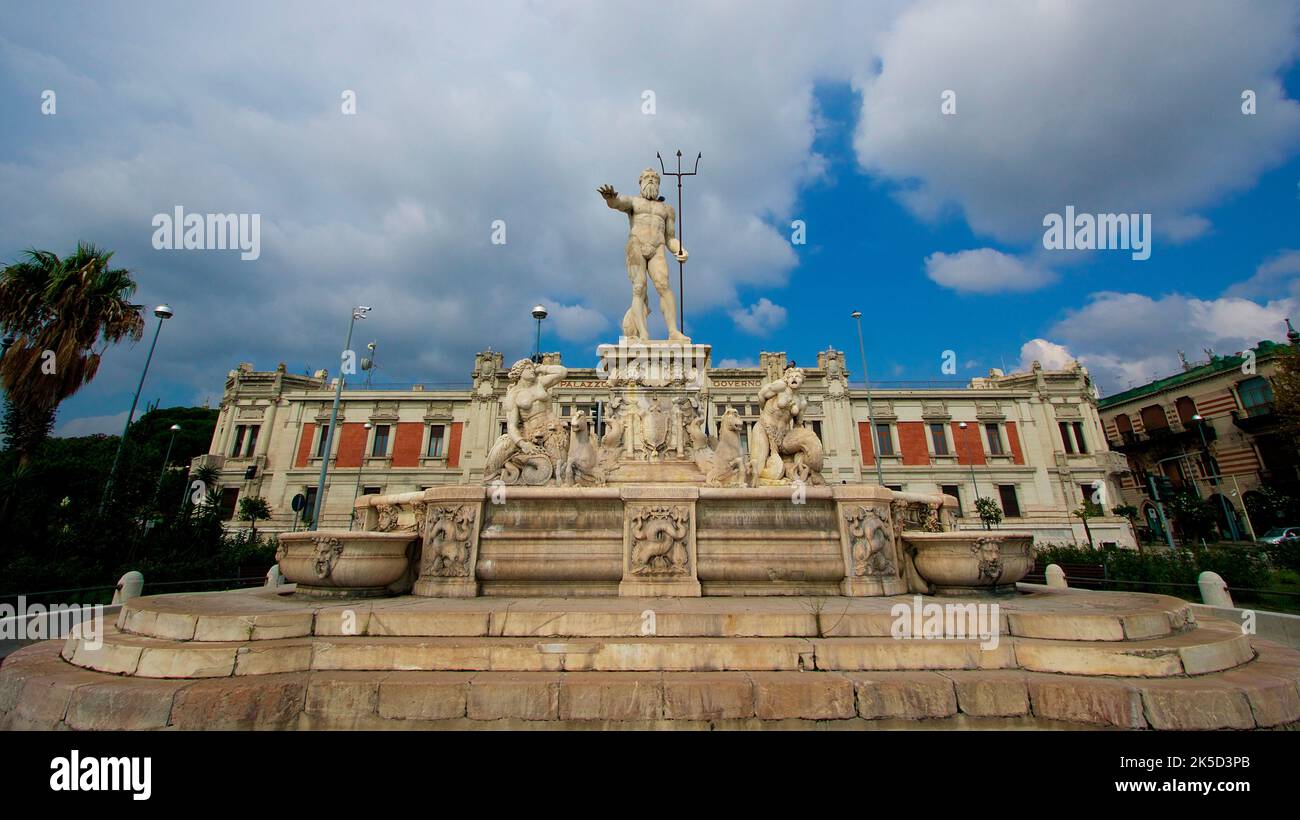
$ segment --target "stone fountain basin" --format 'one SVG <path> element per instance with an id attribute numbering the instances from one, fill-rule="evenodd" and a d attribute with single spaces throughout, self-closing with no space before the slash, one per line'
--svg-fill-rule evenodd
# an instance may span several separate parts
<path id="1" fill-rule="evenodd" d="M 373 597 L 404 593 L 412 581 L 412 567 L 417 557 L 417 535 L 412 532 L 371 532 L 335 530 L 280 533 L 277 559 L 281 572 L 287 581 L 297 584 L 297 593 L 322 597 Z"/>
<path id="2" fill-rule="evenodd" d="M 934 532 L 904 532 L 903 538 L 911 553 L 917 573 L 932 586 L 935 595 L 968 595 L 974 593 L 1014 593 L 1015 585 L 1034 567 L 1033 538 L 1031 533 L 989 530 Z"/>

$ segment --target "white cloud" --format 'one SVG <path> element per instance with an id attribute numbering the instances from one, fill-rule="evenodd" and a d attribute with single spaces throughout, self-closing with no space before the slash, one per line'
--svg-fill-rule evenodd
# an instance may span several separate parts
<path id="1" fill-rule="evenodd" d="M 740 291 L 785 286 L 797 260 L 784 229 L 801 187 L 825 173 L 826 161 L 815 153 L 815 83 L 864 71 L 895 6 L 809 8 L 773 4 L 738 15 L 733 6 L 516 4 L 512 9 L 393 4 L 364 16 L 348 6 L 236 3 L 155 13 L 104 8 L 7 10 L 0 46 L 0 101 L 16 105 L 50 83 L 59 91 L 59 114 L 49 117 L 10 117 L 0 143 L 0 260 L 33 245 L 65 252 L 77 237 L 92 237 L 137 274 L 139 302 L 169 302 L 176 309 L 151 367 L 150 384 L 179 386 L 182 394 L 215 388 L 236 360 L 267 368 L 284 359 L 295 372 L 332 363 L 352 304 L 375 307 L 360 333 L 380 341 L 386 378 L 398 381 L 463 379 L 473 353 L 488 347 L 523 356 L 533 347 L 532 303 L 545 294 L 558 306 L 551 328 L 558 338 L 583 342 L 617 325 L 630 296 L 624 261 L 626 218 L 606 208 L 594 188 L 607 181 L 627 193 L 658 152 L 701 151 L 705 159 L 686 187 L 687 309 L 695 317 L 736 305 Z M 235 252 L 153 251 L 151 217 L 179 205 L 192 212 L 241 212 L 261 214 L 261 259 L 242 263 Z M 115 348 L 86 394 L 101 397 L 130 391 L 144 355 L 138 348 Z M 644 48 L 667 19 L 692 21 L 650 52 Z M 491 244 L 491 225 L 499 218 L 507 225 L 507 244 Z M 357 114 L 340 113 L 342 90 L 356 91 Z M 640 111 L 646 88 L 658 95 L 653 117 Z M 662 333 L 662 318 L 652 292 L 651 330 Z M 113 139 L 103 140 L 102 124 L 112 121 Z"/>
<path id="2" fill-rule="evenodd" d="M 54 436 L 65 438 L 88 436 L 97 434 L 120 435 L 125 424 L 127 415 L 127 410 L 113 415 L 89 416 L 60 421 L 55 425 Z"/>
<path id="3" fill-rule="evenodd" d="M 1182 241 L 1205 232 L 1210 224 L 1197 213 L 1225 193 L 1250 188 L 1260 173 L 1281 163 L 1300 141 L 1300 104 L 1287 98 L 1277 76 L 1295 56 L 1300 5 L 1282 0 L 1245 5 L 1206 0 L 1100 0 L 1084 4 L 1014 0 L 992 3 L 933 0 L 908 7 L 883 41 L 880 70 L 857 78 L 864 95 L 855 146 L 862 167 L 897 184 L 900 198 L 913 212 L 929 220 L 960 212 L 976 232 L 1002 241 L 1028 243 L 1041 236 L 1043 216 L 1073 204 L 1081 213 L 1150 212 L 1157 241 Z M 1240 110 L 1243 88 L 1257 92 L 1257 114 L 1245 117 Z M 956 115 L 940 114 L 941 93 L 956 92 Z"/>
<path id="4" fill-rule="evenodd" d="M 1039 338 L 1035 338 L 1024 343 L 1020 350 L 1020 370 L 1027 371 L 1031 369 L 1033 362 L 1037 361 L 1046 370 L 1061 370 L 1068 369 L 1076 359 L 1064 346 Z"/>
<path id="5" fill-rule="evenodd" d="M 1248 280 L 1234 285 L 1225 291 L 1225 295 L 1252 298 L 1273 296 L 1279 293 L 1287 293 L 1293 298 L 1300 297 L 1300 250 L 1283 250 L 1259 265 Z"/>
<path id="6" fill-rule="evenodd" d="M 1285 334 L 1285 318 L 1300 309 L 1300 302 L 1288 297 L 1262 303 L 1234 296 L 1200 299 L 1175 293 L 1154 297 L 1133 293 L 1100 292 L 1091 295 L 1089 303 L 1052 326 L 1047 335 L 1058 342 L 1035 339 L 1022 347 L 1022 368 L 1027 364 L 1025 350 L 1038 342 L 1041 351 L 1057 351 L 1066 356 L 1073 355 L 1088 368 L 1104 393 L 1114 393 L 1180 372 L 1179 350 L 1183 351 L 1189 361 L 1204 360 L 1206 347 L 1218 354 L 1233 354 L 1254 346 L 1262 339 L 1281 340 Z M 1045 358 L 1037 353 L 1027 358 Z"/>
<path id="7" fill-rule="evenodd" d="M 787 317 L 787 310 L 782 306 L 774 303 L 766 297 L 762 297 L 754 304 L 747 308 L 740 308 L 731 310 L 730 315 L 737 327 L 743 331 L 752 335 L 765 335 L 783 326 Z"/>
<path id="8" fill-rule="evenodd" d="M 925 259 L 926 275 L 938 284 L 960 292 L 990 293 L 1004 291 L 1027 291 L 1037 289 L 1055 281 L 1057 274 L 1018 258 L 987 247 L 950 254 L 935 252 Z"/>
<path id="9" fill-rule="evenodd" d="M 715 365 L 720 368 L 754 368 L 759 365 L 752 359 L 723 358 Z"/>
<path id="10" fill-rule="evenodd" d="M 553 323 L 555 333 L 567 341 L 584 341 L 592 339 L 610 326 L 609 320 L 601 313 L 582 305 L 566 305 L 560 304 L 549 308 L 550 315 L 545 323 Z M 544 323 L 543 332 L 548 330 Z"/>

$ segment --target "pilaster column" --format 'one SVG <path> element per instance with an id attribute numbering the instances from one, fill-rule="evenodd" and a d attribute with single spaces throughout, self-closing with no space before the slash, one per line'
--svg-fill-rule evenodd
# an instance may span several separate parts
<path id="1" fill-rule="evenodd" d="M 892 490 L 874 485 L 832 485 L 832 489 L 846 575 L 841 583 L 842 595 L 857 597 L 897 595 L 907 592 L 906 582 L 901 578 L 900 560 L 896 547 L 896 536 L 891 508 Z"/>
<path id="2" fill-rule="evenodd" d="M 634 485 L 621 488 L 624 511 L 623 556 L 623 576 L 619 588 L 619 597 L 701 597 L 701 588 L 697 573 L 696 508 L 699 495 L 698 488 L 687 486 L 646 486 Z"/>
<path id="3" fill-rule="evenodd" d="M 417 531 L 423 536 L 418 578 L 412 591 L 414 595 L 429 597 L 477 597 L 476 567 L 485 491 L 482 487 L 447 485 L 425 490 L 420 501 L 414 501 Z"/>

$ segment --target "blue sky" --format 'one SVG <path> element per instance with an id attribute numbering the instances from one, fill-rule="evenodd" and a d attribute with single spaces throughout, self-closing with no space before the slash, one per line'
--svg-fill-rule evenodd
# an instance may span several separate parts
<path id="1" fill-rule="evenodd" d="M 1083 362 L 1106 393 L 1171 372 L 1181 348 L 1192 360 L 1283 335 L 1282 320 L 1300 304 L 1300 75 L 1300 5 L 1293 2 L 1000 3 L 924 0 L 917 2 L 657 5 L 653 11 L 611 3 L 392 4 L 362 13 L 346 4 L 225 4 L 219 9 L 148 2 L 124 7 L 4 4 L 0 71 L 0 260 L 11 261 L 29 245 L 67 253 L 80 238 L 112 248 L 140 282 L 139 302 L 172 304 L 141 403 L 216 404 L 226 372 L 241 361 L 299 371 L 333 365 L 353 303 L 374 306 L 355 342 L 379 341 L 380 383 L 467 382 L 474 352 L 490 345 L 512 358 L 531 353 L 533 303 L 549 305 L 543 345 L 576 366 L 593 365 L 595 344 L 614 340 L 627 299 L 623 217 L 605 208 L 594 188 L 607 181 L 626 194 L 657 151 L 705 155 L 686 191 L 687 331 L 713 346 L 715 363 L 756 364 L 760 350 L 782 350 L 807 365 L 829 344 L 844 350 L 859 378 L 852 309 L 862 309 L 874 381 L 966 380 L 990 369 Z M 1153 253 L 1143 262 L 1122 251 L 1045 251 L 1043 217 L 1073 204 L 1079 211 L 1153 214 Z M 155 250 L 151 219 L 180 205 L 188 211 L 259 214 L 262 254 L 247 262 L 230 250 Z M 144 342 L 110 350 L 97 380 L 62 406 L 59 432 L 118 431 L 147 349 Z M 645 33 L 688 11 L 693 24 L 673 39 Z M 807 245 L 790 244 L 792 220 L 806 224 Z M 941 354 L 956 351 L 957 375 L 940 373 Z M 41 113 L 43 91 L 56 91 L 57 113 Z M 1258 98 L 1253 117 L 1240 111 L 1245 88 Z M 495 219 L 507 224 L 505 245 L 490 242 Z M 955 92 L 956 114 L 940 113 L 941 94 Z M 343 92 L 356 92 L 356 114 L 342 113 Z"/>

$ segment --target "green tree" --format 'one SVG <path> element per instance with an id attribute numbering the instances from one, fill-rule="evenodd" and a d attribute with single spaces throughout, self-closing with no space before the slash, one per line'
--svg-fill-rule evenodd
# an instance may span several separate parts
<path id="1" fill-rule="evenodd" d="M 1124 518 L 1128 520 L 1135 544 L 1139 553 L 1143 552 L 1143 546 L 1136 529 L 1136 522 L 1140 514 L 1140 510 L 1136 506 L 1128 504 L 1120 504 L 1113 507 L 1111 511 L 1114 515 Z"/>
<path id="2" fill-rule="evenodd" d="M 1300 445 L 1300 352 L 1293 347 L 1280 349 L 1276 368 L 1271 378 L 1271 382 L 1274 395 L 1274 408 L 1279 424 L 1279 432 L 1288 437 L 1293 445 Z"/>
<path id="3" fill-rule="evenodd" d="M 1216 523 L 1217 516 L 1215 508 L 1196 493 L 1188 491 L 1183 491 L 1175 495 L 1166 505 L 1166 509 L 1173 517 L 1178 528 L 1185 538 L 1191 541 L 1195 547 L 1195 541 L 1211 536 Z"/>
<path id="4" fill-rule="evenodd" d="M 1093 540 L 1090 528 L 1088 524 L 1088 519 L 1098 517 L 1104 514 L 1103 508 L 1098 504 L 1085 500 L 1081 502 L 1080 506 L 1072 511 L 1072 515 L 1081 519 L 1083 524 L 1090 548 L 1095 549 L 1095 544 Z"/>
<path id="5" fill-rule="evenodd" d="M 251 522 L 250 530 L 254 538 L 256 538 L 256 522 L 260 520 L 269 520 L 271 516 L 269 504 L 265 499 L 259 496 L 249 496 L 241 499 L 239 503 L 239 520 Z"/>
<path id="6" fill-rule="evenodd" d="M 111 253 L 81 242 L 72 255 L 62 259 L 49 251 L 29 250 L 22 260 L 0 269 L 0 328 L 17 338 L 0 363 L 0 379 L 7 394 L 2 426 L 10 448 L 17 452 L 20 466 L 29 463 L 38 446 L 49 436 L 59 404 L 94 378 L 107 345 L 142 338 L 144 323 L 140 306 L 128 302 L 137 287 L 128 270 L 110 267 Z"/>
<path id="7" fill-rule="evenodd" d="M 989 529 L 1001 523 L 1003 519 L 1003 512 L 996 502 L 992 498 L 986 497 L 976 498 L 975 507 L 978 515 L 984 525 L 985 529 Z"/>

